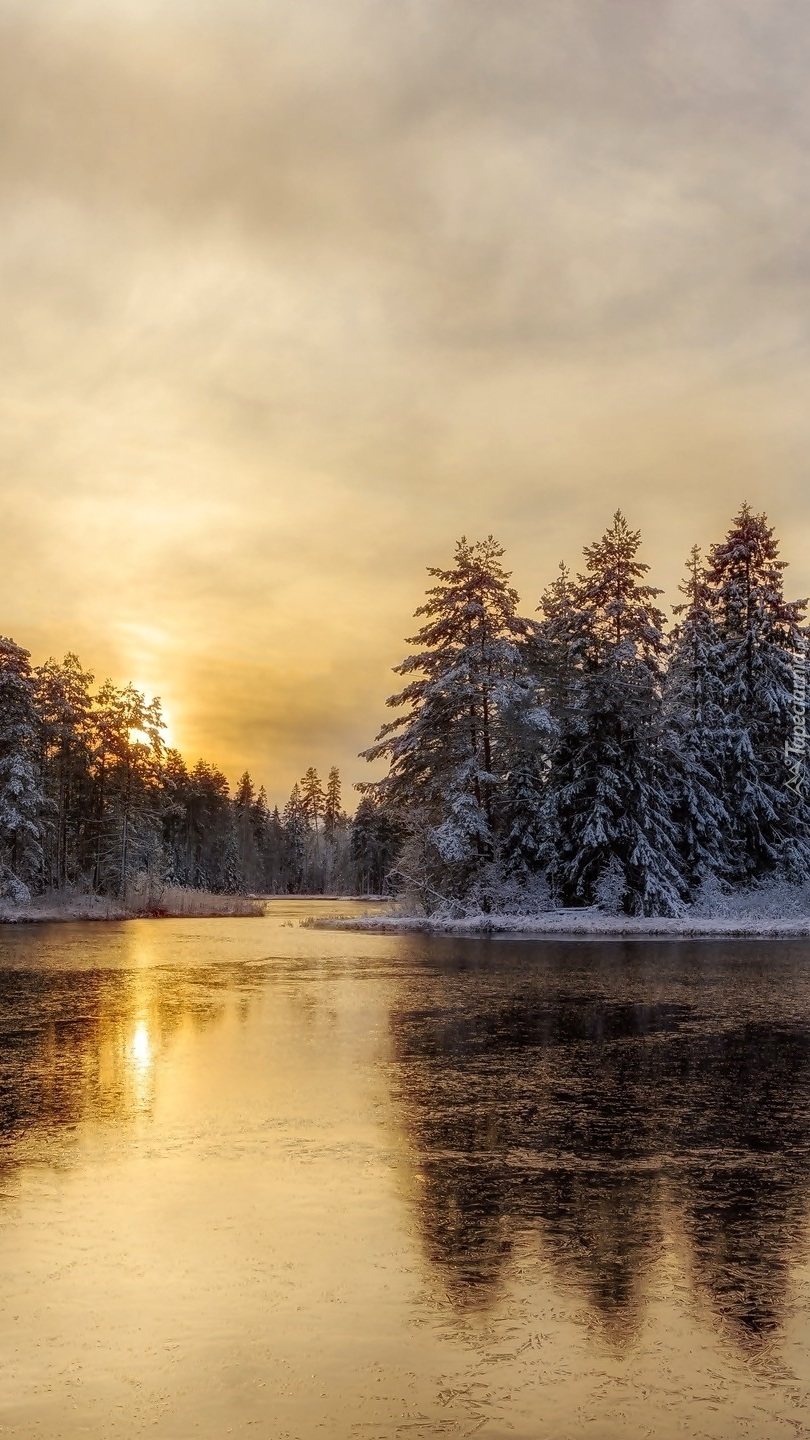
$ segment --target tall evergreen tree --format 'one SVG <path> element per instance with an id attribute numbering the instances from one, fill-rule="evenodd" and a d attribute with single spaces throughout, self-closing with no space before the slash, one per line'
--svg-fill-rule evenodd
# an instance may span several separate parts
<path id="1" fill-rule="evenodd" d="M 288 889 L 286 878 L 285 859 L 285 831 L 283 822 L 277 804 L 270 815 L 268 849 L 266 861 L 266 888 L 271 893 L 282 893 Z"/>
<path id="2" fill-rule="evenodd" d="M 314 767 L 309 767 L 299 783 L 300 796 L 304 811 L 316 834 L 318 833 L 320 819 L 323 814 L 325 805 L 325 793 L 317 771 Z"/>
<path id="3" fill-rule="evenodd" d="M 187 817 L 187 841 L 192 885 L 196 888 L 218 891 L 233 890 L 236 878 L 234 855 L 236 850 L 234 821 L 227 778 L 218 768 L 200 759 L 190 772 L 186 803 Z"/>
<path id="4" fill-rule="evenodd" d="M 403 825 L 396 816 L 373 796 L 365 794 L 359 803 L 351 824 L 350 841 L 350 855 L 353 868 L 353 888 L 357 893 L 380 895 L 391 892 L 396 885 L 392 872 L 405 838 Z"/>
<path id="5" fill-rule="evenodd" d="M 363 753 L 368 760 L 389 759 L 388 776 L 374 788 L 379 797 L 406 817 L 414 830 L 426 834 L 436 856 L 436 872 L 462 888 L 496 857 L 498 795 L 508 765 L 502 744 L 504 715 L 515 701 L 515 689 L 525 673 L 521 645 L 531 626 L 517 614 L 518 597 L 502 564 L 503 550 L 492 537 L 472 545 L 464 537 L 458 542 L 452 569 L 429 568 L 435 582 L 415 614 L 426 621 L 409 643 L 418 649 L 395 669 L 403 677 L 412 677 L 402 691 L 389 698 L 388 705 L 404 711 L 381 729 L 375 744 Z"/>
<path id="6" fill-rule="evenodd" d="M 248 771 L 244 771 L 240 778 L 233 801 L 235 831 L 238 860 L 239 889 L 252 890 L 260 888 L 256 817 L 255 810 L 256 797 L 253 782 Z"/>
<path id="7" fill-rule="evenodd" d="M 324 802 L 324 829 L 327 836 L 331 838 L 341 822 L 342 815 L 341 800 L 341 782 L 338 768 L 333 766 L 330 770 L 328 776 Z"/>
<path id="8" fill-rule="evenodd" d="M 559 720 L 559 739 L 550 773 L 547 802 L 551 837 L 551 881 L 564 903 L 592 903 L 604 871 L 622 875 L 622 908 L 633 914 L 677 913 L 681 907 L 683 885 L 660 754 L 661 682 L 664 650 L 663 615 L 655 602 L 660 592 L 643 581 L 649 567 L 637 557 L 641 533 L 631 530 L 619 510 L 601 540 L 585 549 L 586 573 L 581 575 L 567 611 L 562 605 L 557 620 L 570 635 L 566 642 L 570 674 L 564 685 L 565 705 Z"/>
<path id="9" fill-rule="evenodd" d="M 87 864 L 87 835 L 92 787 L 92 674 L 84 670 L 75 654 L 68 653 L 61 664 L 52 659 L 34 670 L 35 700 L 39 725 L 39 762 L 40 782 L 50 805 L 42 879 L 48 886 L 61 888 L 78 883 Z"/>
<path id="10" fill-rule="evenodd" d="M 168 748 L 163 757 L 161 783 L 161 803 L 160 812 L 162 840 L 166 857 L 166 877 L 171 883 L 191 887 L 195 885 L 195 862 L 192 854 L 190 809 L 189 804 L 191 784 L 188 769 L 180 753 L 175 748 Z"/>
<path id="11" fill-rule="evenodd" d="M 307 846 L 309 827 L 307 807 L 302 797 L 300 785 L 296 782 L 285 806 L 282 817 L 284 870 L 286 887 L 291 893 L 299 893 L 303 890 L 306 876 Z"/>
<path id="12" fill-rule="evenodd" d="M 29 653 L 7 638 L 0 636 L 0 894 L 17 901 L 25 901 L 40 879 L 42 867 L 45 799 L 37 774 L 38 724 Z"/>
<path id="13" fill-rule="evenodd" d="M 804 878 L 810 863 L 806 782 L 799 797 L 789 791 L 786 752 L 793 721 L 793 656 L 805 650 L 804 618 L 807 601 L 786 601 L 778 543 L 765 514 L 756 514 L 744 503 L 724 540 L 710 549 L 707 578 L 711 608 L 719 639 L 717 668 L 725 726 L 724 770 L 726 801 L 730 819 L 731 878 L 744 883 L 773 872 Z"/>
<path id="14" fill-rule="evenodd" d="M 163 723 L 159 699 L 148 702 L 143 694 L 130 684 L 120 688 L 107 679 L 96 696 L 91 715 L 93 755 L 93 853 L 92 866 L 93 890 L 123 895 L 130 879 L 149 859 L 151 869 L 161 830 L 159 791 L 163 745 Z"/>
<path id="15" fill-rule="evenodd" d="M 666 726 L 665 754 L 680 854 L 690 893 L 694 894 L 705 879 L 725 876 L 728 870 L 729 817 L 724 798 L 725 720 L 721 674 L 721 646 L 712 606 L 712 597 L 699 547 L 694 545 L 688 560 L 686 576 L 679 589 L 685 600 L 674 608 L 678 621 L 672 635 L 665 690 Z"/>

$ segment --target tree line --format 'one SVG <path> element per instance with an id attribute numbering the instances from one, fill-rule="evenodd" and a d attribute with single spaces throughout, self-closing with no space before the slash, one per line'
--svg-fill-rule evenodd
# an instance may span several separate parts
<path id="1" fill-rule="evenodd" d="M 146 698 L 134 685 L 118 686 L 107 680 L 98 689 L 74 653 L 32 668 L 29 653 L 10 639 L 0 638 L 0 896 L 20 902 L 43 892 L 72 890 L 124 897 L 133 885 L 157 895 L 166 883 L 223 893 L 380 893 L 394 859 L 391 827 L 379 820 L 375 803 L 361 804 L 353 820 L 342 808 L 340 774 L 334 767 L 323 784 L 314 766 L 295 784 L 283 810 L 268 807 L 267 796 L 246 771 L 232 794 L 223 771 L 202 759 L 189 768 L 177 750 L 165 746 L 160 700 Z"/>
<path id="2" fill-rule="evenodd" d="M 297 781 L 281 813 L 246 772 L 233 793 L 218 767 L 200 759 L 192 768 L 164 740 L 160 701 L 106 680 L 99 688 L 74 654 L 32 668 L 29 654 L 12 640 L 0 638 L 0 894 L 15 900 L 56 888 L 124 896 L 129 886 L 171 883 L 226 893 L 374 893 L 410 889 L 427 909 L 463 903 L 484 909 L 598 905 L 613 913 L 673 915 L 708 892 L 748 887 L 767 878 L 804 882 L 810 861 L 806 707 L 808 636 L 805 601 L 786 599 L 778 543 L 766 517 L 743 505 L 722 541 L 691 553 L 670 626 L 640 554 L 640 536 L 618 510 L 603 537 L 586 547 L 579 574 L 562 564 L 532 616 L 523 615 L 498 542 L 459 540 L 450 569 L 434 568 L 409 656 L 395 669 L 405 683 L 387 702 L 396 712 L 363 756 L 388 763 L 384 778 L 357 787 L 363 795 L 351 819 L 342 808 L 340 775 L 333 767 L 324 785 L 313 766 Z"/>
<path id="3" fill-rule="evenodd" d="M 750 886 L 768 877 L 802 882 L 808 875 L 807 733 L 805 707 L 807 656 L 806 601 L 786 599 L 778 543 L 766 517 L 743 505 L 725 536 L 705 554 L 693 547 L 670 627 L 640 555 L 640 535 L 618 510 L 603 537 L 586 547 L 580 574 L 562 564 L 532 617 L 523 616 L 497 541 L 458 542 L 452 567 L 429 569 L 433 582 L 415 616 L 422 621 L 407 658 L 395 669 L 405 683 L 386 703 L 397 712 L 364 755 L 389 766 L 384 778 L 363 788 L 381 810 L 397 816 L 406 836 L 396 869 L 429 910 L 449 901 L 472 901 L 486 909 L 521 906 L 541 894 L 562 907 L 598 905 L 612 913 L 676 915 L 707 890 Z"/>

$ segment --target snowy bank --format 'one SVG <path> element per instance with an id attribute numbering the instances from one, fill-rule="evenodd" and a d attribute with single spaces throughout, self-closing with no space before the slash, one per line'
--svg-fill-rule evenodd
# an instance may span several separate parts
<path id="1" fill-rule="evenodd" d="M 668 936 L 675 940 L 728 936 L 743 939 L 810 936 L 810 920 L 752 920 L 742 923 L 737 920 L 663 919 L 640 919 L 587 913 L 587 916 L 529 916 L 525 914 L 481 914 L 477 916 L 464 916 L 464 920 L 435 920 L 430 916 L 390 916 L 386 919 L 370 916 L 355 920 L 323 919 L 301 922 L 315 930 L 370 930 L 387 935 L 416 932 L 426 935 L 462 935 L 611 936 L 619 937 Z"/>
<path id="2" fill-rule="evenodd" d="M 488 913 L 473 908 L 463 914 L 438 911 L 429 915 L 394 904 L 385 914 L 354 917 L 323 917 L 303 922 L 317 928 L 339 928 L 385 933 L 420 933 L 466 935 L 521 934 L 541 936 L 670 937 L 674 939 L 701 937 L 810 937 L 810 886 L 771 884 L 734 894 L 707 893 L 703 903 L 694 905 L 679 917 L 632 917 L 605 913 L 597 907 L 578 909 L 537 908 L 528 913 L 505 910 Z"/>
<path id="3" fill-rule="evenodd" d="M 731 890 L 713 879 L 706 880 L 693 903 L 677 916 L 632 917 L 608 912 L 609 907 L 555 908 L 548 898 L 548 888 L 541 883 L 497 898 L 490 913 L 481 909 L 479 900 L 453 901 L 446 898 L 428 915 L 413 896 L 390 902 L 386 913 L 353 917 L 320 917 L 303 923 L 319 928 L 353 929 L 381 933 L 421 933 L 467 935 L 522 934 L 541 936 L 670 937 L 810 937 L 810 882 L 799 884 L 769 879 L 747 889 Z"/>
<path id="4" fill-rule="evenodd" d="M 477 936 L 499 934 L 523 934 L 539 936 L 608 937 L 669 937 L 673 938 L 726 937 L 810 937 L 810 918 L 777 920 L 752 918 L 748 921 L 692 917 L 658 918 L 613 917 L 590 912 L 564 913 L 539 916 L 482 914 L 460 918 L 408 917 L 404 916 L 343 918 L 321 918 L 301 923 L 313 928 L 354 930 L 381 933 L 421 933 Z"/>
<path id="5" fill-rule="evenodd" d="M 35 898 L 22 905 L 0 899 L 0 924 L 82 921 L 117 921 L 136 918 L 178 918 L 255 917 L 264 915 L 264 902 L 249 897 L 217 894 L 177 887 L 166 887 L 158 897 L 147 898 L 138 896 L 123 900 L 93 895 L 54 893 Z"/>

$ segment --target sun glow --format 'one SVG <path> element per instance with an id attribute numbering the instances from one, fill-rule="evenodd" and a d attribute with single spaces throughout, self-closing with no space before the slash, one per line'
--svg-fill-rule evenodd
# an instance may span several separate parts
<path id="1" fill-rule="evenodd" d="M 161 717 L 162 721 L 161 732 L 163 744 L 167 749 L 176 747 L 173 725 L 161 701 Z M 151 745 L 148 734 L 138 728 L 130 728 L 129 733 L 130 743 Z M 147 697 L 159 695 L 160 691 L 133 681 L 134 688 Z"/>

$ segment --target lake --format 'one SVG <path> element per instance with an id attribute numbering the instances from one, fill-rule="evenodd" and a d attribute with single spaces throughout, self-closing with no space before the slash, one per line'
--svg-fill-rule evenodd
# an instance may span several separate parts
<path id="1" fill-rule="evenodd" d="M 810 942 L 553 941 L 380 935 L 300 929 L 301 916 L 352 906 L 279 900 L 264 919 L 2 927 L 0 940 L 0 1435 L 18 1437 L 357 1437 L 471 1436 L 484 1440 L 664 1437 L 796 1437 L 810 1434 Z"/>

